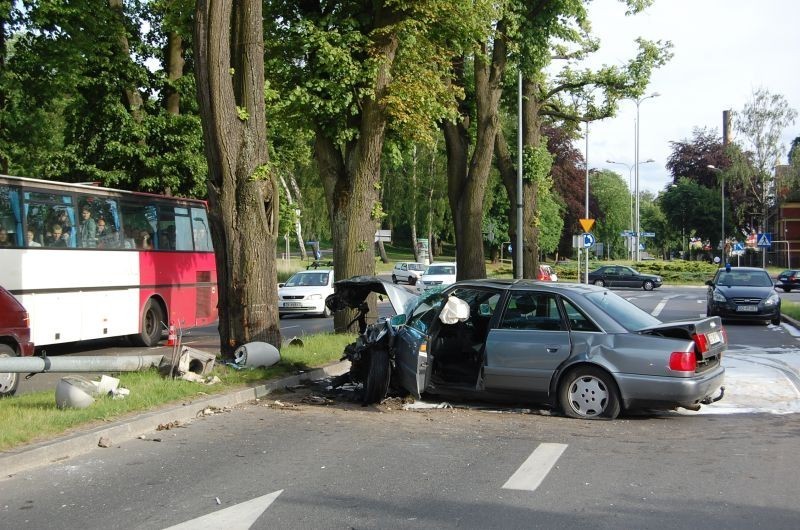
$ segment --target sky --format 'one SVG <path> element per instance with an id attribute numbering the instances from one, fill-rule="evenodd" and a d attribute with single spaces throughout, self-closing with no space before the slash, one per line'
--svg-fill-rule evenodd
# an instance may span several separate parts
<path id="1" fill-rule="evenodd" d="M 625 4 L 617 0 L 594 0 L 589 9 L 593 35 L 600 39 L 601 47 L 592 60 L 593 67 L 603 64 L 623 66 L 637 51 L 634 40 L 639 36 L 651 40 L 668 40 L 672 42 L 674 56 L 670 62 L 654 72 L 646 94 L 657 92 L 660 96 L 640 102 L 639 161 L 654 159 L 654 163 L 640 165 L 640 189 L 657 193 L 672 181 L 665 165 L 671 151 L 671 142 L 691 139 L 694 128 L 712 128 L 721 135 L 723 109 L 741 110 L 752 97 L 753 91 L 761 87 L 784 96 L 792 108 L 800 111 L 800 37 L 797 25 L 800 20 L 800 0 L 658 0 L 641 14 L 625 17 Z M 607 159 L 633 165 L 635 158 L 635 132 L 636 104 L 631 101 L 622 101 L 616 117 L 589 124 L 589 168 L 612 169 L 629 181 L 631 172 L 625 166 L 608 164 Z M 794 137 L 800 136 L 800 119 L 784 131 L 783 138 L 785 153 Z M 586 150 L 585 138 L 574 143 L 582 154 Z M 734 129 L 733 141 L 742 141 Z"/>

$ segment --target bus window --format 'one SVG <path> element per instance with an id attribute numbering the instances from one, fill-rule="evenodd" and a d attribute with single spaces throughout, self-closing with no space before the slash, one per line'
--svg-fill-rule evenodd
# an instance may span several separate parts
<path id="1" fill-rule="evenodd" d="M 149 204 L 140 204 L 124 202 L 121 204 L 122 222 L 124 234 L 124 248 L 133 249 L 142 249 L 146 250 L 154 248 L 154 237 L 157 231 L 158 212 L 156 206 Z"/>
<path id="2" fill-rule="evenodd" d="M 194 247 L 196 251 L 213 251 L 208 225 L 206 210 L 199 208 L 192 208 L 191 211 L 193 236 L 194 242 Z"/>
<path id="3" fill-rule="evenodd" d="M 23 243 L 22 225 L 19 204 L 19 194 L 17 190 L 8 186 L 0 186 L 0 247 L 21 247 Z"/>
<path id="4" fill-rule="evenodd" d="M 120 248 L 122 243 L 119 236 L 119 210 L 117 200 L 103 197 L 85 196 L 79 196 L 78 201 L 80 216 L 77 232 L 78 236 L 78 246 L 85 248 Z"/>
<path id="5" fill-rule="evenodd" d="M 163 250 L 171 250 L 192 251 L 192 246 L 191 233 L 189 217 L 189 209 L 186 207 L 175 207 L 161 206 L 159 209 L 159 237 L 157 248 Z"/>
<path id="6" fill-rule="evenodd" d="M 36 237 L 42 237 L 44 246 L 55 248 L 75 248 L 77 232 L 75 227 L 76 219 L 72 196 L 42 192 L 32 192 L 26 191 L 24 195 L 25 201 L 25 210 L 28 229 L 32 230 Z"/>

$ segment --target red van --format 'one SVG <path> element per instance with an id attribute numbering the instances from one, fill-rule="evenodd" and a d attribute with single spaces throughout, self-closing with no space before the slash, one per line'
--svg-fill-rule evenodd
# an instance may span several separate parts
<path id="1" fill-rule="evenodd" d="M 29 316 L 27 312 L 14 296 L 0 286 L 0 357 L 13 356 L 32 356 L 34 351 L 34 346 L 30 339 Z M 19 380 L 19 373 L 0 373 L 0 397 L 13 395 L 17 388 Z"/>

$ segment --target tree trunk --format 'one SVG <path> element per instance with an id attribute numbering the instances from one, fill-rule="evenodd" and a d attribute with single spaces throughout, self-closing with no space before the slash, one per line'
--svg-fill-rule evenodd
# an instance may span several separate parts
<path id="1" fill-rule="evenodd" d="M 316 133 L 315 156 L 322 179 L 331 220 L 331 229 L 334 251 L 333 261 L 336 281 L 358 275 L 374 275 L 375 267 L 374 235 L 378 225 L 373 208 L 379 201 L 381 157 L 385 135 L 386 117 L 382 102 L 390 80 L 390 73 L 399 41 L 394 33 L 381 33 L 374 43 L 373 49 L 379 65 L 376 76 L 373 97 L 362 99 L 358 138 L 341 148 L 319 128 Z M 340 311 L 334 314 L 334 327 L 337 332 L 356 330 L 355 326 L 347 329 L 354 316 L 354 311 Z M 374 310 L 370 317 L 375 319 Z"/>
<path id="2" fill-rule="evenodd" d="M 531 179 L 523 179 L 523 268 L 521 278 L 535 279 L 539 263 L 539 230 L 535 222 L 538 210 L 538 183 Z M 497 165 L 512 208 L 509 212 L 509 228 L 512 244 L 516 244 L 517 222 L 516 204 L 517 200 L 517 167 L 513 160 L 502 129 L 499 129 L 496 139 L 496 155 Z M 541 141 L 541 120 L 539 116 L 539 104 L 535 95 L 535 84 L 523 78 L 523 149 L 530 147 L 538 147 Z M 515 276 L 517 264 L 514 258 L 513 265 Z"/>
<path id="3" fill-rule="evenodd" d="M 5 72 L 6 55 L 7 51 L 6 40 L 6 34 L 8 19 L 11 15 L 11 3 L 5 4 L 1 7 L 9 9 L 0 13 L 0 72 Z M 6 99 L 5 86 L 0 85 L 0 131 L 6 131 L 4 121 L 6 106 Z M 9 165 L 9 161 L 4 149 L 0 149 L 0 173 L 4 174 L 8 174 Z"/>
<path id="4" fill-rule="evenodd" d="M 165 88 L 165 108 L 168 114 L 176 115 L 180 115 L 180 93 L 175 89 L 175 84 L 182 76 L 185 62 L 184 57 L 183 42 L 181 37 L 177 32 L 173 31 L 168 33 L 165 57 L 167 62 L 166 67 L 168 82 Z"/>
<path id="5" fill-rule="evenodd" d="M 502 78 L 506 62 L 505 23 L 501 20 L 498 26 L 490 63 L 485 61 L 486 45 L 474 58 L 475 112 L 477 121 L 474 134 L 476 138 L 474 149 L 470 150 L 470 110 L 464 105 L 461 109 L 461 118 L 457 123 L 445 122 L 443 126 L 447 153 L 448 198 L 453 217 L 456 239 L 457 280 L 486 277 L 486 267 L 484 255 L 482 229 L 483 204 L 491 168 L 496 134 L 498 129 L 498 110 L 502 89 Z M 461 65 L 456 65 L 456 72 L 462 70 Z"/>
<path id="6" fill-rule="evenodd" d="M 197 0 L 195 15 L 194 54 L 198 98 L 209 170 L 208 181 L 210 220 L 216 257 L 219 292 L 219 329 L 223 354 L 229 357 L 239 345 L 253 341 L 266 341 L 280 348 L 281 341 L 277 310 L 277 275 L 275 253 L 278 225 L 278 190 L 275 177 L 267 172 L 266 120 L 263 93 L 264 81 L 262 7 L 260 0 Z"/>

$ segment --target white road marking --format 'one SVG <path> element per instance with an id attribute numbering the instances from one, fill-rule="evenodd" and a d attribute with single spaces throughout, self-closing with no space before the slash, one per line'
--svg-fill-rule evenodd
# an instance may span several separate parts
<path id="1" fill-rule="evenodd" d="M 543 443 L 538 446 L 512 476 L 507 481 L 502 487 L 504 489 L 535 491 L 555 464 L 561 455 L 567 449 L 567 444 L 547 443 Z"/>
<path id="2" fill-rule="evenodd" d="M 214 530 L 223 528 L 227 530 L 248 530 L 284 490 L 279 490 L 270 494 L 255 498 L 180 524 L 170 527 L 164 530 Z"/>
<path id="3" fill-rule="evenodd" d="M 678 296 L 678 294 L 669 295 L 664 297 L 657 305 L 652 312 L 651 315 L 655 317 L 659 315 L 666 305 L 668 300 L 672 299 Z"/>

